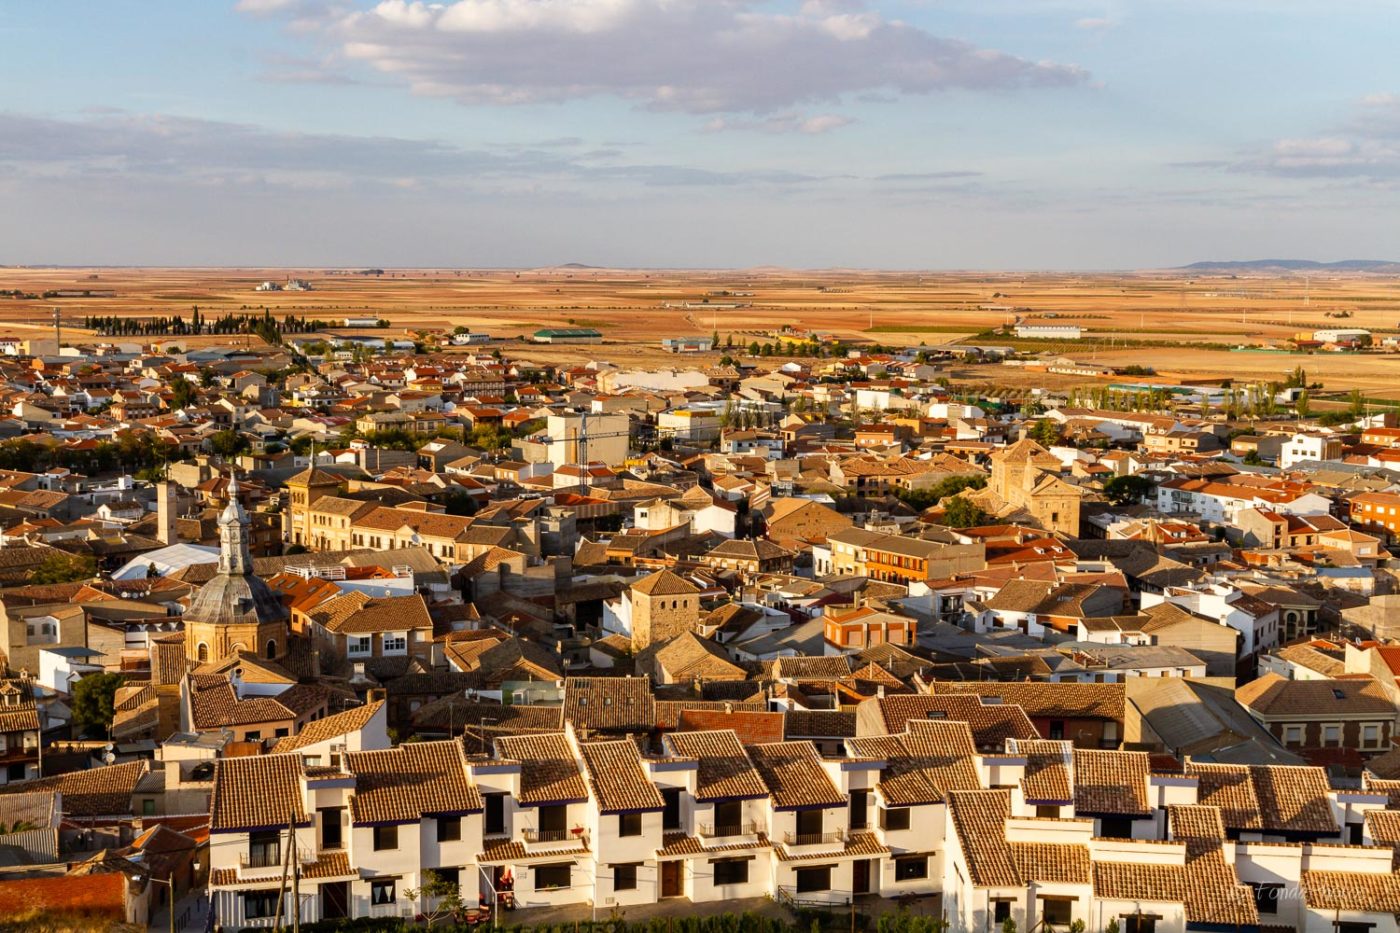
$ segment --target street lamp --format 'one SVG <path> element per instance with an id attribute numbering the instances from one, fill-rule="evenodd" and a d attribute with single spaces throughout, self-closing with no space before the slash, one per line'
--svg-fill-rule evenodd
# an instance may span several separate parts
<path id="1" fill-rule="evenodd" d="M 168 904 L 169 926 L 170 933 L 175 933 L 176 929 L 175 910 L 176 902 L 175 887 L 172 879 L 161 879 L 153 875 L 147 876 L 138 875 L 134 876 L 137 882 L 147 881 L 163 885 L 169 890 Z M 195 874 L 199 872 L 200 864 L 196 859 L 192 864 L 192 869 Z"/>

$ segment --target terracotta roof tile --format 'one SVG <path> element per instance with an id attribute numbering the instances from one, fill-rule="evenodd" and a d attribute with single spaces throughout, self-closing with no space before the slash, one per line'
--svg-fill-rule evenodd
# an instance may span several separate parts
<path id="1" fill-rule="evenodd" d="M 520 803 L 531 805 L 584 801 L 588 798 L 588 790 L 576 759 L 564 733 L 501 737 L 494 740 L 498 755 L 522 762 Z"/>
<path id="2" fill-rule="evenodd" d="M 345 770 L 355 775 L 355 792 L 351 799 L 352 820 L 357 824 L 416 822 L 424 816 L 476 812 L 484 809 L 480 793 L 470 779 L 461 745 L 453 740 L 405 744 L 393 749 L 346 754 Z"/>
<path id="3" fill-rule="evenodd" d="M 632 812 L 663 809 L 664 803 L 659 792 L 643 770 L 636 744 L 628 740 L 581 743 L 580 749 L 600 811 L 604 813 Z"/>

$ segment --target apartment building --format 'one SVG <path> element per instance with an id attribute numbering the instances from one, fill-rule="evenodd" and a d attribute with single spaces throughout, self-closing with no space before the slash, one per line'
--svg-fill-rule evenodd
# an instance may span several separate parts
<path id="1" fill-rule="evenodd" d="M 433 906 L 420 893 L 428 871 L 456 883 L 468 902 L 509 889 L 520 907 L 586 905 L 607 910 L 673 899 L 682 904 L 767 896 L 791 905 L 843 905 L 862 895 L 940 894 L 949 929 L 969 932 L 1000 928 L 1009 918 L 1020 929 L 1108 928 L 1159 933 L 1200 929 L 1396 930 L 1400 880 L 1390 869 L 1398 825 L 1387 788 L 1369 781 L 1359 789 L 1333 789 L 1321 767 L 1187 763 L 1180 772 L 1156 773 L 1146 752 L 1074 748 L 1068 741 L 1007 738 L 997 750 L 979 751 L 967 723 L 911 718 L 899 734 L 846 739 L 846 755 L 825 758 L 806 740 L 744 745 L 733 730 L 669 733 L 654 756 L 643 757 L 631 740 L 585 741 L 566 731 L 498 738 L 491 756 L 466 757 L 456 741 L 429 742 L 345 754 L 340 768 L 311 765 L 296 753 L 220 760 L 216 767 L 211 808 L 210 883 L 219 922 L 238 927 L 273 926 L 286 865 L 296 867 L 302 922 L 349 917 L 411 917 Z"/>

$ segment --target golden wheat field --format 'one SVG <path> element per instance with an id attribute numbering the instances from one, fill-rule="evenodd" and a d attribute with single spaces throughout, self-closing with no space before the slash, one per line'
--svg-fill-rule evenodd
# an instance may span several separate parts
<path id="1" fill-rule="evenodd" d="M 532 270 L 408 270 L 248 269 L 0 268 L 0 293 L 61 294 L 50 298 L 0 298 L 0 335 L 32 335 L 49 327 L 55 306 L 72 334 L 88 315 L 152 316 L 185 314 L 197 305 L 205 316 L 266 307 L 275 315 L 292 313 L 334 322 L 370 315 L 390 321 L 392 333 L 463 326 L 511 339 L 544 327 L 596 327 L 606 342 L 598 347 L 530 347 L 529 356 L 553 361 L 595 358 L 640 364 L 676 363 L 659 345 L 668 336 L 719 334 L 720 344 L 764 342 L 785 325 L 858 343 L 910 346 L 978 342 L 977 333 L 1010 322 L 1078 324 L 1089 339 L 1078 344 L 1018 342 L 1019 346 L 1114 366 L 1144 364 L 1189 375 L 1268 379 L 1301 365 L 1332 388 L 1361 387 L 1376 396 L 1400 397 L 1400 354 L 1306 354 L 1234 350 L 1239 346 L 1284 348 L 1292 333 L 1330 326 L 1365 327 L 1378 337 L 1400 333 L 1400 277 L 1361 275 L 1191 275 L 1181 271 L 1114 274 L 913 273 L 760 269 L 723 271 L 625 270 L 562 267 Z M 1075 378 L 1001 372 L 1006 367 L 968 367 L 962 378 L 1011 384 L 1028 379 L 1061 386 Z M 308 280 L 313 291 L 255 291 L 261 281 L 285 282 L 289 277 Z"/>

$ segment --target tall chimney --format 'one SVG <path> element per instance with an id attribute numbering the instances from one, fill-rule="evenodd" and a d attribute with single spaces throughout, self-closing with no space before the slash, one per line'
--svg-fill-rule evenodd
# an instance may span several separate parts
<path id="1" fill-rule="evenodd" d="M 168 546 L 178 543 L 178 536 L 176 528 L 176 498 L 174 486 L 168 481 L 161 481 L 157 487 L 157 502 L 158 524 L 157 536 L 162 545 Z"/>

